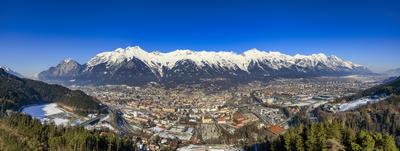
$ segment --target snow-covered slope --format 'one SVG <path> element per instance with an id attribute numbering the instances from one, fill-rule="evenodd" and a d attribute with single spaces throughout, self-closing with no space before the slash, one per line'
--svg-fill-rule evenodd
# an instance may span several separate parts
<path id="1" fill-rule="evenodd" d="M 312 68 L 322 63 L 332 70 L 336 70 L 344 68 L 351 69 L 361 66 L 348 61 L 344 61 L 336 56 L 327 56 L 324 54 L 313 54 L 308 56 L 304 55 L 299 55 L 291 56 L 283 54 L 279 52 L 269 52 L 252 49 L 246 51 L 242 54 L 238 54 L 233 52 L 211 52 L 205 51 L 177 50 L 169 53 L 151 52 L 147 52 L 136 45 L 135 47 L 119 48 L 114 51 L 106 52 L 98 54 L 87 63 L 88 67 L 95 66 L 104 63 L 106 63 L 108 67 L 118 65 L 126 60 L 130 60 L 134 57 L 142 61 L 156 72 L 162 72 L 162 67 L 166 67 L 170 69 L 175 66 L 176 61 L 188 59 L 194 61 L 198 66 L 202 67 L 208 65 L 230 69 L 240 69 L 244 71 L 248 71 L 248 67 L 251 61 L 260 62 L 267 62 L 270 67 L 276 70 L 286 67 L 297 66 L 305 68 Z"/>
<path id="2" fill-rule="evenodd" d="M 25 77 L 20 74 L 7 67 L 1 66 L 0 67 L 1 68 L 3 69 L 8 73 L 18 77 L 22 78 Z"/>
<path id="3" fill-rule="evenodd" d="M 229 78 L 247 80 L 262 79 L 266 76 L 304 76 L 335 75 L 342 75 L 358 73 L 367 73 L 370 71 L 362 66 L 353 63 L 349 61 L 345 61 L 335 56 L 327 56 L 324 54 L 300 55 L 300 54 L 292 56 L 278 52 L 264 51 L 253 49 L 248 50 L 240 54 L 232 52 L 226 52 L 222 51 L 218 52 L 206 51 L 178 50 L 166 53 L 156 52 L 158 51 L 148 52 L 137 46 L 132 47 L 120 48 L 113 51 L 99 53 L 85 64 L 81 65 L 70 59 L 61 62 L 57 67 L 53 67 L 45 71 L 40 74 L 43 80 L 55 79 L 72 80 L 72 81 L 84 79 L 85 83 L 91 83 L 101 81 L 100 83 L 130 83 L 131 81 L 145 83 L 152 81 L 162 81 L 167 82 L 181 80 L 193 81 L 193 79 L 210 78 Z"/>

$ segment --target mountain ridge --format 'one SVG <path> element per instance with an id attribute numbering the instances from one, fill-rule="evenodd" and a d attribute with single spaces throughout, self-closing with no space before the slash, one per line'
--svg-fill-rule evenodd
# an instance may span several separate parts
<path id="1" fill-rule="evenodd" d="M 391 69 L 385 72 L 385 74 L 389 75 L 390 76 L 400 76 L 400 68 L 394 68 L 396 69 Z"/>
<path id="2" fill-rule="evenodd" d="M 0 66 L 0 68 L 7 72 L 8 73 L 16 76 L 20 78 L 24 78 L 25 77 L 21 74 L 9 68 L 4 66 Z"/>
<path id="3" fill-rule="evenodd" d="M 243 81 L 262 80 L 268 77 L 283 76 L 295 77 L 310 76 L 359 74 L 372 73 L 367 68 L 349 61 L 345 61 L 334 55 L 328 56 L 322 53 L 309 55 L 302 55 L 298 54 L 293 56 L 288 55 L 277 52 L 271 52 L 261 51 L 257 49 L 251 49 L 239 54 L 233 52 L 219 51 L 220 52 L 207 51 L 178 50 L 166 53 L 154 52 L 148 52 L 137 46 L 132 47 L 120 48 L 113 51 L 103 52 L 96 55 L 84 64 L 80 64 L 71 59 L 64 60 L 58 65 L 40 73 L 38 78 L 45 81 L 51 81 L 56 83 L 71 84 L 128 84 L 135 85 L 153 82 L 163 82 L 181 83 L 197 81 L 206 78 L 221 78 L 234 79 L 237 81 Z"/>
<path id="4" fill-rule="evenodd" d="M 240 54 L 234 52 L 224 51 L 195 51 L 186 49 L 182 50 L 179 49 L 168 53 L 152 52 L 148 52 L 137 46 L 124 48 L 126 49 L 119 48 L 113 51 L 105 52 L 98 54 L 87 62 L 88 68 L 102 63 L 106 63 L 110 66 L 120 63 L 126 59 L 129 60 L 134 57 L 141 60 L 151 67 L 156 67 L 165 66 L 169 68 L 173 67 L 177 61 L 188 59 L 193 60 L 196 64 L 201 66 L 207 63 L 215 65 L 219 63 L 223 65 L 224 67 L 233 68 L 237 67 L 247 72 L 247 67 L 251 61 L 268 59 L 272 63 L 270 67 L 277 69 L 289 66 L 297 62 L 303 61 L 309 61 L 308 63 L 312 65 L 318 63 L 318 61 L 325 61 L 329 59 L 337 62 L 334 63 L 342 63 L 339 65 L 345 66 L 349 68 L 360 67 L 360 65 L 354 64 L 348 61 L 344 61 L 334 55 L 328 56 L 322 53 L 308 55 L 303 55 L 297 54 L 292 56 L 273 51 L 265 52 L 267 51 L 261 51 L 255 48 L 246 51 Z M 303 62 L 303 67 L 308 65 L 304 62 Z M 285 65 L 281 63 L 290 63 Z"/>

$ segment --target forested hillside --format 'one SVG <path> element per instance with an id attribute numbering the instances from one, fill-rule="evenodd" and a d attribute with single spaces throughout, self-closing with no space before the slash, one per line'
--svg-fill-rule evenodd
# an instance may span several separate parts
<path id="1" fill-rule="evenodd" d="M 296 127 L 291 129 L 270 144 L 270 149 L 278 151 L 308 151 L 331 150 L 337 151 L 338 150 L 361 151 L 386 150 L 384 151 L 396 151 L 398 150 L 395 143 L 394 138 L 390 135 L 377 132 L 371 132 L 363 130 L 359 131 L 353 129 L 346 126 L 339 122 L 329 121 L 324 122 L 308 124 L 302 124 Z"/>
<path id="2" fill-rule="evenodd" d="M 45 103 L 56 102 L 68 107 L 77 113 L 82 114 L 90 113 L 95 112 L 99 112 L 103 107 L 96 99 L 87 95 L 81 91 L 73 90 L 57 85 L 52 85 L 41 82 L 28 79 L 24 79 L 11 75 L 7 73 L 2 69 L 0 69 L 0 105 L 4 105 L 4 109 L 9 109 L 18 110 L 22 106 L 32 104 Z"/>
<path id="3" fill-rule="evenodd" d="M 350 100 L 354 100 L 363 97 L 367 96 L 380 95 L 384 94 L 387 95 L 400 95 L 400 77 L 397 77 L 396 79 L 387 83 L 373 87 L 351 96 L 347 97 L 346 97 L 343 99 Z"/>
<path id="4" fill-rule="evenodd" d="M 370 104 L 366 105 L 354 110 L 338 113 L 331 113 L 325 112 L 321 110 L 316 111 L 316 112 L 321 120 L 330 120 L 335 121 L 356 130 L 364 130 L 374 132 L 379 132 L 393 135 L 395 138 L 397 146 L 400 147 L 400 96 L 395 95 L 385 100 L 378 103 Z"/>
<path id="5" fill-rule="evenodd" d="M 377 131 L 378 132 L 387 133 L 393 135 L 395 138 L 397 146 L 400 147 L 400 77 L 388 83 L 368 89 L 354 96 L 350 97 L 350 99 L 357 98 L 365 96 L 377 95 L 384 94 L 390 96 L 388 99 L 381 101 L 377 103 L 371 103 L 353 110 L 344 112 L 336 113 L 332 113 L 326 112 L 320 109 L 315 111 L 315 115 L 318 115 L 320 120 L 331 120 L 336 121 L 342 123 L 347 126 L 357 130 Z"/>
<path id="6" fill-rule="evenodd" d="M 103 130 L 99 131 L 91 131 L 87 130 L 82 127 L 63 127 L 45 124 L 41 124 L 41 122 L 26 115 L 20 114 L 13 114 L 11 115 L 0 119 L 0 150 L 5 151 L 31 151 L 36 150 L 40 151 L 53 150 L 59 150 L 92 151 L 124 151 L 135 150 L 134 144 L 131 138 L 127 137 L 120 138 L 119 136 L 112 132 Z"/>

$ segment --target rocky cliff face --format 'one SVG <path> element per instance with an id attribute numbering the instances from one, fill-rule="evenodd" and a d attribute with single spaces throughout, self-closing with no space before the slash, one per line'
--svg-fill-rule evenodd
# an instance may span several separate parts
<path id="1" fill-rule="evenodd" d="M 39 79 L 54 80 L 58 80 L 62 81 L 64 80 L 68 80 L 72 77 L 78 76 L 82 71 L 84 69 L 84 65 L 81 65 L 77 62 L 71 59 L 67 59 L 62 61 L 55 67 L 52 67 L 47 70 L 43 72 L 42 72 L 38 75 Z"/>

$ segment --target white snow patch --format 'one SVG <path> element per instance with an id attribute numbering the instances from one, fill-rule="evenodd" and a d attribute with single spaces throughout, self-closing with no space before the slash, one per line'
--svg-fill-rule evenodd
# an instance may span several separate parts
<path id="1" fill-rule="evenodd" d="M 64 125 L 64 126 L 68 125 L 69 121 L 69 119 L 59 118 L 55 118 L 50 120 L 52 121 L 57 125 Z"/>
<path id="2" fill-rule="evenodd" d="M 370 97 L 363 97 L 365 98 L 361 98 L 347 103 L 341 104 L 339 106 L 339 111 L 341 112 L 357 108 L 357 107 L 368 104 L 369 103 L 375 103 L 386 99 L 387 97 L 372 98 Z"/>
<path id="3" fill-rule="evenodd" d="M 59 108 L 56 103 L 51 103 L 49 104 L 37 105 L 25 107 L 22 110 L 22 112 L 27 114 L 35 118 L 40 120 L 42 123 L 50 121 L 54 122 L 57 125 L 66 125 L 69 123 L 69 119 L 66 118 L 67 113 Z M 56 116 L 58 114 L 60 114 L 60 116 Z M 51 117 L 51 116 L 55 116 L 55 117 Z"/>
<path id="4" fill-rule="evenodd" d="M 40 119 L 45 117 L 48 116 L 60 113 L 61 113 L 65 112 L 61 110 L 62 109 L 57 108 L 57 104 L 55 103 L 51 103 L 49 104 L 39 105 L 31 106 L 23 108 L 22 112 L 30 115 L 36 118 Z"/>

